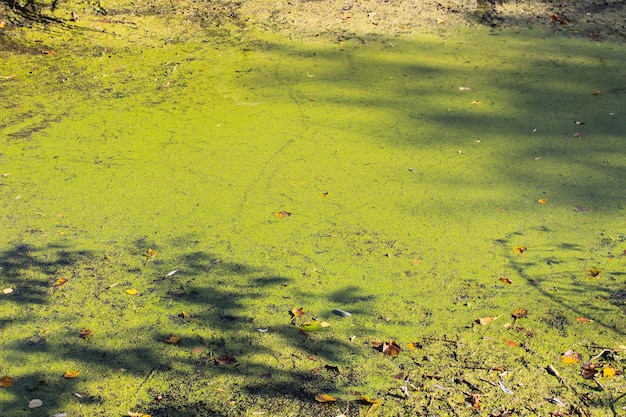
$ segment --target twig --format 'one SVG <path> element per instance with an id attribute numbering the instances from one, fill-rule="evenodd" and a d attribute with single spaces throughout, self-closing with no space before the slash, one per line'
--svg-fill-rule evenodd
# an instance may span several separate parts
<path id="1" fill-rule="evenodd" d="M 458 344 L 458 342 L 453 340 L 450 340 L 446 338 L 438 338 L 424 337 L 423 340 L 437 341 L 454 344 L 456 347 Z"/>

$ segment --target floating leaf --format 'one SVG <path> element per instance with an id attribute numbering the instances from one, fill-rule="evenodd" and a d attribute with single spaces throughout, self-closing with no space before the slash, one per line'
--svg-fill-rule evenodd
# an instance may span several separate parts
<path id="1" fill-rule="evenodd" d="M 12 378 L 8 376 L 4 376 L 1 380 L 0 378 L 0 387 L 12 387 L 13 385 L 13 380 Z"/>
<path id="2" fill-rule="evenodd" d="M 470 400 L 473 408 L 475 409 L 479 409 L 481 407 L 480 400 L 480 394 L 471 394 L 470 396 Z"/>
<path id="3" fill-rule="evenodd" d="M 72 379 L 77 377 L 80 375 L 80 371 L 78 370 L 68 370 L 64 373 L 63 377 L 67 379 Z"/>
<path id="4" fill-rule="evenodd" d="M 138 294 L 139 291 L 137 289 L 133 288 L 126 290 L 125 292 L 130 295 L 134 295 Z"/>
<path id="5" fill-rule="evenodd" d="M 128 415 L 130 417 L 151 417 L 151 415 L 139 412 L 130 412 L 129 410 Z"/>
<path id="6" fill-rule="evenodd" d="M 528 249 L 524 246 L 515 246 L 513 249 L 514 252 L 519 255 L 526 251 Z"/>
<path id="7" fill-rule="evenodd" d="M 581 376 L 585 379 L 594 379 L 598 370 L 603 366 L 600 364 L 593 364 L 588 362 L 584 362 L 583 368 L 581 372 Z"/>
<path id="8" fill-rule="evenodd" d="M 319 321 L 315 320 L 310 320 L 312 321 L 307 321 L 303 323 L 300 327 L 300 330 L 306 332 L 318 331 L 322 329 L 322 325 Z"/>
<path id="9" fill-rule="evenodd" d="M 3 294 L 7 295 L 13 293 L 14 290 L 11 288 L 6 288 L 2 290 Z"/>
<path id="10" fill-rule="evenodd" d="M 83 328 L 79 334 L 78 337 L 82 339 L 86 339 L 90 337 L 92 334 L 93 333 L 92 330 L 85 328 Z"/>
<path id="11" fill-rule="evenodd" d="M 512 347 L 518 347 L 519 345 L 519 343 L 510 340 L 504 339 L 503 338 L 504 343 Z"/>
<path id="12" fill-rule="evenodd" d="M 229 365 L 237 362 L 237 359 L 234 357 L 230 355 L 223 355 L 215 359 L 215 362 L 221 365 Z"/>
<path id="13" fill-rule="evenodd" d="M 470 87 L 462 86 L 458 88 L 460 89 L 458 90 L 463 91 L 471 91 L 471 88 Z"/>
<path id="14" fill-rule="evenodd" d="M 582 359 L 582 355 L 578 352 L 571 350 L 566 351 L 561 357 L 561 362 L 564 364 L 571 364 L 578 363 Z"/>
<path id="15" fill-rule="evenodd" d="M 285 218 L 291 216 L 292 214 L 291 212 L 283 211 L 279 211 L 274 213 L 276 217 L 281 218 Z"/>
<path id="16" fill-rule="evenodd" d="M 318 402 L 323 403 L 336 402 L 337 400 L 337 398 L 331 395 L 327 394 L 316 394 L 315 396 L 315 400 Z"/>
<path id="17" fill-rule="evenodd" d="M 66 278 L 60 278 L 56 280 L 53 286 L 53 288 L 57 288 L 64 284 L 68 281 Z"/>
<path id="18" fill-rule="evenodd" d="M 181 337 L 174 334 L 170 334 L 165 338 L 165 342 L 171 344 L 176 344 L 181 341 Z"/>
<path id="19" fill-rule="evenodd" d="M 507 284 L 513 284 L 512 280 L 508 279 L 510 278 L 504 277 L 500 277 L 499 280 L 500 281 Z"/>
<path id="20" fill-rule="evenodd" d="M 497 317 L 483 317 L 479 318 L 476 320 L 479 324 L 484 325 L 485 325 L 497 319 L 500 316 L 495 316 Z"/>
<path id="21" fill-rule="evenodd" d="M 407 344 L 409 345 L 408 346 L 409 350 L 416 350 L 424 348 L 422 347 L 424 346 L 420 343 L 418 342 L 411 342 Z"/>
<path id="22" fill-rule="evenodd" d="M 598 269 L 588 269 L 587 271 L 590 277 L 597 277 L 599 276 L 601 271 Z"/>
<path id="23" fill-rule="evenodd" d="M 295 317 L 301 317 L 305 315 L 305 311 L 304 311 L 303 307 L 299 307 L 301 308 L 293 308 L 291 312 L 291 314 Z"/>
<path id="24" fill-rule="evenodd" d="M 520 318 L 526 317 L 528 313 L 528 311 L 524 308 L 519 308 L 512 312 L 512 316 L 517 319 Z"/>
<path id="25" fill-rule="evenodd" d="M 373 405 L 382 403 L 383 399 L 371 399 L 370 397 L 363 395 L 358 399 L 368 404 L 373 404 Z"/>
<path id="26" fill-rule="evenodd" d="M 575 132 L 573 135 L 573 137 L 577 137 L 578 138 L 584 136 L 584 133 L 580 132 Z"/>
<path id="27" fill-rule="evenodd" d="M 392 339 L 389 343 L 385 342 L 383 342 L 381 350 L 381 352 L 385 354 L 393 357 L 398 356 L 401 351 L 401 347 L 393 340 Z"/>
<path id="28" fill-rule="evenodd" d="M 39 399 L 31 399 L 28 404 L 28 408 L 37 408 L 42 406 L 43 405 L 43 401 Z"/>
<path id="29" fill-rule="evenodd" d="M 537 202 L 541 204 L 545 204 L 549 201 L 545 198 L 541 198 L 543 199 L 538 199 Z"/>
<path id="30" fill-rule="evenodd" d="M 577 319 L 576 320 L 581 323 L 593 323 L 593 320 L 585 317 L 577 317 Z"/>

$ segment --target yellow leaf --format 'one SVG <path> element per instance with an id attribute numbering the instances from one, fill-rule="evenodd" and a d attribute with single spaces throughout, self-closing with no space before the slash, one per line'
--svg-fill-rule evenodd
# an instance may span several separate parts
<path id="1" fill-rule="evenodd" d="M 367 396 L 364 395 L 360 397 L 360 400 L 366 403 L 371 404 L 378 404 L 382 403 L 383 400 L 381 399 L 372 399 Z"/>
<path id="2" fill-rule="evenodd" d="M 125 291 L 125 292 L 130 295 L 134 295 L 138 294 L 138 290 L 134 288 L 132 288 Z"/>
<path id="3" fill-rule="evenodd" d="M 588 269 L 587 271 L 590 277 L 597 277 L 599 276 L 601 271 L 599 269 L 595 269 L 595 268 L 593 269 Z"/>
<path id="4" fill-rule="evenodd" d="M 165 342 L 170 344 L 174 344 L 178 343 L 181 339 L 181 337 L 174 334 L 171 334 L 165 338 Z"/>
<path id="5" fill-rule="evenodd" d="M 570 350 L 567 351 L 561 356 L 561 360 L 563 364 L 571 364 L 578 363 L 582 359 L 582 355 L 577 352 Z"/>
<path id="6" fill-rule="evenodd" d="M 305 315 L 305 311 L 304 311 L 303 307 L 299 308 L 293 308 L 291 312 L 294 317 L 301 317 Z"/>
<path id="7" fill-rule="evenodd" d="M 0 378 L 0 387 L 12 387 L 13 385 L 13 380 L 12 378 L 8 376 L 4 376 L 1 380 Z"/>
<path id="8" fill-rule="evenodd" d="M 544 198 L 540 199 L 537 200 L 538 203 L 543 204 L 547 203 L 548 200 Z"/>
<path id="9" fill-rule="evenodd" d="M 157 256 L 158 252 L 155 251 L 150 248 L 149 248 L 144 255 L 144 258 L 145 256 L 146 260 L 149 260 Z"/>
<path id="10" fill-rule="evenodd" d="M 53 286 L 53 288 L 56 288 L 66 283 L 67 281 L 67 279 L 65 278 L 60 278 L 56 280 Z"/>
<path id="11" fill-rule="evenodd" d="M 151 417 L 151 415 L 143 413 L 137 412 L 130 412 L 129 410 L 128 415 L 130 417 Z"/>
<path id="12" fill-rule="evenodd" d="M 315 396 L 315 400 L 318 402 L 323 403 L 336 402 L 337 400 L 337 398 L 331 395 L 327 394 L 316 394 Z"/>
<path id="13" fill-rule="evenodd" d="M 292 214 L 291 212 L 283 211 L 279 211 L 274 213 L 276 217 L 281 218 L 285 218 L 291 216 Z"/>
<path id="14" fill-rule="evenodd" d="M 519 308 L 512 312 L 512 316 L 516 319 L 526 317 L 528 313 L 528 311 L 524 308 Z"/>
<path id="15" fill-rule="evenodd" d="M 606 377 L 612 377 L 616 375 L 616 369 L 612 367 L 609 365 L 607 365 L 603 370 L 603 376 Z"/>
<path id="16" fill-rule="evenodd" d="M 80 375 L 80 371 L 78 370 L 68 370 L 64 373 L 63 377 L 68 379 L 72 379 L 77 377 Z"/>
<path id="17" fill-rule="evenodd" d="M 85 328 L 83 328 L 79 334 L 78 337 L 82 339 L 86 339 L 90 337 L 92 334 L 93 333 L 92 330 Z"/>
<path id="18" fill-rule="evenodd" d="M 527 250 L 528 249 L 524 246 L 515 246 L 513 249 L 516 254 L 521 254 Z"/>

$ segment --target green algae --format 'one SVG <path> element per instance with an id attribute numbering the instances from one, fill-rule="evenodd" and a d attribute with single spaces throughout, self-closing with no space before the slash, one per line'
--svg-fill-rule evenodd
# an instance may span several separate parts
<path id="1" fill-rule="evenodd" d="M 52 45 L 55 55 L 5 54 L 11 78 L 3 81 L 2 138 L 2 244 L 0 284 L 15 291 L 2 297 L 2 372 L 15 378 L 15 387 L 0 390 L 7 415 L 23 415 L 27 398 L 42 398 L 45 406 L 31 414 L 113 415 L 138 410 L 157 415 L 337 415 L 339 409 L 362 416 L 368 408 L 350 401 L 362 394 L 385 399 L 382 415 L 450 414 L 469 415 L 466 381 L 481 388 L 484 411 L 515 409 L 521 416 L 560 409 L 544 398 L 556 397 L 601 416 L 623 408 L 624 377 L 602 378 L 603 392 L 578 376 L 579 368 L 560 366 L 560 354 L 573 346 L 591 358 L 599 348 L 624 346 L 624 176 L 623 61 L 620 44 L 542 38 L 539 33 L 475 31 L 366 42 L 295 42 L 264 34 L 249 34 L 231 45 L 189 40 L 159 45 L 117 45 L 73 51 Z M 302 336 L 289 321 L 294 306 L 330 323 L 331 327 Z M 594 402 L 587 403 L 544 370 L 553 363 L 579 391 L 590 392 Z M 381 354 L 370 343 L 394 339 L 404 347 L 397 359 Z M 501 377 L 516 394 L 511 397 L 483 380 L 499 381 L 491 367 L 508 369 Z M 343 398 L 336 406 L 313 402 L 318 392 L 328 392 Z M 528 317 L 513 324 L 512 310 L 528 308 Z M 485 315 L 501 317 L 486 327 L 473 322 Z M 63 380 L 66 369 L 81 369 L 79 379 Z M 234 355 L 237 364 L 216 364 L 221 355 Z M 399 386 L 413 383 L 410 399 L 404 399 Z M 95 331 L 87 341 L 76 337 L 83 327 Z M 176 346 L 164 343 L 170 333 L 183 337 Z M 336 307 L 353 313 L 348 319 L 331 314 Z M 148 263 L 143 256 L 149 247 L 159 253 Z M 411 352 L 405 344 L 420 341 L 423 349 Z M 588 278 L 590 268 L 600 268 L 600 278 Z M 55 289 L 54 282 L 62 276 L 69 282 Z M 577 316 L 595 320 L 592 324 L 577 323 Z M 522 255 L 514 254 L 514 246 L 528 247 Z M 293 214 L 279 219 L 274 213 L 283 210 Z M 623 370 L 623 357 L 611 362 Z M 506 275 L 514 285 L 498 281 Z"/>

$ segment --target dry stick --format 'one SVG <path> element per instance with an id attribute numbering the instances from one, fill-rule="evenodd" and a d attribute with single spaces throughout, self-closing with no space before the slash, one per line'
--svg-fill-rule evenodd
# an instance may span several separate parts
<path id="1" fill-rule="evenodd" d="M 423 337 L 424 340 L 437 341 L 454 344 L 456 347 L 458 343 L 458 342 L 453 340 L 449 340 L 445 338 L 439 338 Z"/>
<path id="2" fill-rule="evenodd" d="M 573 386 L 567 383 L 554 366 L 554 365 L 550 364 L 546 369 L 548 373 L 554 376 L 558 379 L 560 383 L 569 388 L 577 395 L 584 404 L 589 404 L 587 403 L 594 402 L 585 395 L 581 393 Z"/>

